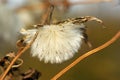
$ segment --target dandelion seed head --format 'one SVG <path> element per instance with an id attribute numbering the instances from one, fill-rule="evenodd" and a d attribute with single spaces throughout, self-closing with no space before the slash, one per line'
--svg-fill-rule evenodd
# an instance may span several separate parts
<path id="1" fill-rule="evenodd" d="M 82 45 L 83 39 L 86 43 L 88 41 L 88 37 L 86 33 L 86 28 L 84 24 L 83 23 L 90 21 L 96 21 L 102 24 L 103 24 L 102 20 L 99 19 L 95 17 L 89 16 L 85 16 L 83 17 L 76 18 L 72 18 L 65 20 L 61 21 L 48 25 L 35 25 L 33 26 L 38 28 L 36 29 L 22 30 L 21 33 L 22 34 L 24 35 L 24 41 L 29 44 L 33 38 L 36 32 L 38 32 L 38 36 L 37 34 L 36 38 L 31 47 L 31 52 L 32 56 L 36 56 L 38 57 L 40 61 L 44 61 L 46 63 L 50 62 L 51 63 L 60 63 L 69 59 L 73 57 L 75 53 L 77 53 L 80 48 L 81 48 L 81 43 Z"/>
<path id="2" fill-rule="evenodd" d="M 82 34 L 82 30 L 81 32 L 80 28 L 84 28 L 85 26 L 83 24 L 79 25 L 75 25 L 70 23 L 68 23 L 64 25 L 44 25 L 44 26 L 39 28 L 39 32 L 37 37 L 33 44 L 32 44 L 31 48 L 31 52 L 32 56 L 36 56 L 41 60 L 39 61 L 43 60 L 46 63 L 50 62 L 51 63 L 60 63 L 69 59 L 73 57 L 73 55 L 77 52 L 80 47 L 82 43 L 82 38 L 84 38 Z"/>

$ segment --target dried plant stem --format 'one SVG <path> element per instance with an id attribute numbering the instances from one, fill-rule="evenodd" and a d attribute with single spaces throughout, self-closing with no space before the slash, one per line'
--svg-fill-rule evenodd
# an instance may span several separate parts
<path id="1" fill-rule="evenodd" d="M 5 77 L 9 71 L 16 60 L 28 49 L 29 49 L 32 44 L 36 38 L 38 34 L 38 32 L 37 32 L 32 41 L 27 45 L 26 44 L 26 48 L 25 46 L 24 48 L 19 50 L 17 53 L 17 54 L 10 64 L 2 75 L 1 74 L 0 80 L 4 80 Z"/>
<path id="2" fill-rule="evenodd" d="M 73 62 L 62 70 L 51 79 L 52 80 L 56 80 L 66 72 L 73 67 L 82 60 L 91 55 L 94 54 L 94 53 L 99 51 L 105 48 L 117 40 L 120 36 L 120 30 L 113 38 L 104 44 L 88 52 L 84 54 L 78 58 Z"/>
<path id="3" fill-rule="evenodd" d="M 9 71 L 16 60 L 19 59 L 20 56 L 28 49 L 29 49 L 32 44 L 35 40 L 39 32 L 36 32 L 36 33 L 32 41 L 23 48 L 18 51 L 16 56 L 15 57 L 11 62 L 10 64 L 5 71 L 0 77 L 0 80 L 4 80 L 5 77 Z M 46 22 L 48 18 L 50 15 L 48 14 L 52 11 L 51 10 L 47 10 L 49 11 L 44 14 L 46 15 L 44 19 L 43 17 L 43 22 L 41 22 L 42 25 L 46 24 Z"/>
<path id="4" fill-rule="evenodd" d="M 50 12 L 49 10 L 50 14 L 49 12 L 49 17 L 48 21 L 47 21 L 49 25 L 51 24 L 53 11 L 54 9 L 54 5 L 51 5 L 50 8 Z"/>
<path id="5" fill-rule="evenodd" d="M 54 8 L 54 5 L 50 5 L 45 15 L 44 13 L 42 17 L 44 20 L 43 19 L 41 23 L 49 24 L 50 26 L 51 22 L 52 16 Z"/>

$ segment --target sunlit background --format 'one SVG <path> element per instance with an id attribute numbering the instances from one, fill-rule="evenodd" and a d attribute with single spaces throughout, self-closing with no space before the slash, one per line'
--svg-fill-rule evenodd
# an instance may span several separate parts
<path id="1" fill-rule="evenodd" d="M 57 4 L 56 5 L 53 15 L 53 20 L 56 21 L 62 20 L 64 19 L 77 17 L 84 16 L 93 16 L 97 17 L 103 21 L 106 27 L 107 28 L 102 28 L 102 25 L 94 21 L 86 23 L 87 27 L 87 33 L 89 37 L 89 40 L 94 48 L 95 48 L 101 45 L 106 42 L 114 36 L 120 29 L 120 0 L 51 0 L 51 3 Z M 19 32 L 22 27 L 28 28 L 31 25 L 40 23 L 42 20 L 43 15 L 46 11 L 49 6 L 49 0 L 0 0 L 0 58 L 4 56 L 7 53 L 11 51 L 17 51 L 16 45 L 16 41 L 20 38 L 20 34 Z M 120 39 L 117 40 L 117 41 L 108 47 L 85 59 L 81 62 L 75 66 L 57 80 L 120 80 Z M 31 57 L 29 50 L 22 55 L 21 57 L 24 61 L 24 63 L 21 67 L 21 71 L 24 71 L 31 67 L 36 69 L 42 73 L 42 76 L 38 79 L 41 80 L 49 80 L 56 74 L 66 66 L 72 62 L 81 55 L 90 50 L 92 50 L 84 43 L 83 43 L 81 48 L 78 53 L 76 53 L 74 57 L 71 59 L 67 61 L 60 64 L 45 64 L 45 63 L 41 61 L 41 62 L 35 57 Z M 68 1 L 69 2 L 64 2 L 64 1 Z"/>

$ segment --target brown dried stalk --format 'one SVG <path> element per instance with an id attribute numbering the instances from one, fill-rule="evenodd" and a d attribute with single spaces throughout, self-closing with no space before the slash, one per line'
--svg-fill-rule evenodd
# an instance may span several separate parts
<path id="1" fill-rule="evenodd" d="M 111 39 L 107 42 L 100 46 L 84 54 L 78 58 L 69 65 L 62 70 L 51 79 L 52 80 L 56 80 L 64 74 L 66 73 L 64 72 L 66 72 L 73 67 L 82 60 L 91 55 L 94 54 L 94 53 L 99 51 L 105 48 L 110 45 L 117 40 L 120 36 L 120 31 L 118 31 L 118 33 Z"/>
<path id="2" fill-rule="evenodd" d="M 35 40 L 38 34 L 38 33 L 37 31 L 32 41 L 24 47 L 19 49 L 16 56 L 15 57 L 11 62 L 9 66 L 7 68 L 4 73 L 2 73 L 1 77 L 0 75 L 0 80 L 4 80 L 5 77 L 15 62 L 27 49 L 29 49 L 32 44 Z M 40 24 L 42 25 L 46 24 L 46 22 L 49 16 L 49 13 L 52 11 L 49 10 L 46 14 L 45 18 L 44 18 L 42 23 Z"/>
<path id="3" fill-rule="evenodd" d="M 1 74 L 0 80 L 4 80 L 5 77 L 9 71 L 16 60 L 28 49 L 29 49 L 32 44 L 36 38 L 38 33 L 39 32 L 37 32 L 32 41 L 22 49 L 20 49 L 17 53 L 17 54 L 8 67 L 2 75 Z"/>

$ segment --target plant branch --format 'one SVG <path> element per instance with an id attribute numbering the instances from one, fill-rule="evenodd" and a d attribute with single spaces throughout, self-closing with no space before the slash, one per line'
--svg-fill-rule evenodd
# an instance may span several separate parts
<path id="1" fill-rule="evenodd" d="M 17 53 L 17 54 L 10 64 L 5 71 L 0 78 L 0 80 L 4 80 L 5 77 L 9 71 L 16 60 L 28 49 L 29 49 L 32 44 L 33 43 L 37 36 L 38 32 L 37 32 L 34 37 L 32 41 L 22 49 L 20 49 Z"/>
<path id="2" fill-rule="evenodd" d="M 35 40 L 39 32 L 40 31 L 36 32 L 36 33 L 32 41 L 23 48 L 19 50 L 18 50 L 17 54 L 13 60 L 12 60 L 10 64 L 5 71 L 0 77 L 0 80 L 4 80 L 5 77 L 11 68 L 13 64 L 14 64 L 17 59 L 19 59 L 20 56 L 28 49 L 29 49 L 32 44 Z M 52 12 L 49 10 L 44 14 L 47 15 L 43 18 L 43 22 L 41 22 L 41 26 L 42 25 L 46 24 L 46 22 L 49 16 L 51 16 L 48 14 Z"/>
<path id="3" fill-rule="evenodd" d="M 46 10 L 46 14 L 43 14 L 42 19 L 43 17 L 44 21 L 43 19 L 41 23 L 44 23 L 50 25 L 51 23 L 52 16 L 54 8 L 54 5 L 50 5 L 47 11 Z"/>
<path id="4" fill-rule="evenodd" d="M 120 30 L 114 37 L 107 42 L 100 46 L 84 54 L 78 58 L 69 65 L 62 70 L 51 79 L 52 80 L 56 80 L 61 76 L 64 74 L 66 73 L 64 72 L 66 72 L 73 67 L 82 60 L 86 58 L 87 57 L 88 57 L 93 54 L 95 54 L 95 52 L 97 52 L 105 48 L 110 45 L 117 40 L 120 36 Z"/>
<path id="5" fill-rule="evenodd" d="M 48 22 L 49 26 L 51 23 L 51 21 L 54 8 L 54 5 L 52 5 L 51 4 L 50 9 L 49 13 L 50 11 L 49 15 L 48 19 L 49 18 L 47 22 Z"/>

